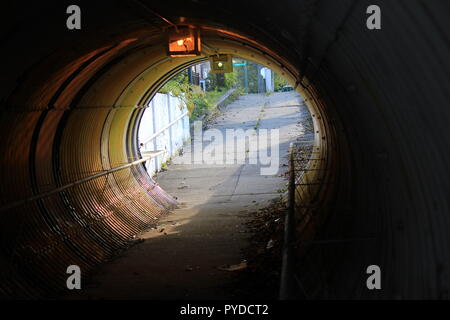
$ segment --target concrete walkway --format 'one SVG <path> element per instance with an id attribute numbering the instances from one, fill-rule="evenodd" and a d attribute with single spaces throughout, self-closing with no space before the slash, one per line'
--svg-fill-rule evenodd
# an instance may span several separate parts
<path id="1" fill-rule="evenodd" d="M 89 288 L 83 289 L 83 296 L 91 298 L 174 299 L 213 299 L 232 298 L 230 291 L 236 272 L 219 270 L 219 266 L 240 264 L 245 258 L 242 254 L 242 250 L 248 243 L 249 233 L 246 232 L 244 223 L 253 218 L 251 212 L 268 205 L 271 199 L 277 198 L 286 186 L 287 181 L 283 175 L 287 168 L 287 151 L 289 143 L 297 139 L 312 140 L 311 136 L 304 137 L 304 128 L 299 122 L 308 115 L 306 109 L 297 93 L 291 92 L 268 95 L 254 94 L 242 96 L 227 108 L 211 127 L 225 133 L 225 129 L 250 128 L 269 129 L 280 128 L 280 159 L 279 170 L 275 175 L 265 176 L 260 174 L 260 165 L 250 164 L 209 165 L 201 163 L 189 163 L 192 156 L 191 145 L 185 146 L 183 155 L 173 160 L 167 171 L 159 173 L 155 180 L 167 191 L 178 198 L 179 208 L 159 221 L 157 227 L 144 233 L 140 237 L 143 241 L 126 252 L 125 255 L 103 266 Z"/>

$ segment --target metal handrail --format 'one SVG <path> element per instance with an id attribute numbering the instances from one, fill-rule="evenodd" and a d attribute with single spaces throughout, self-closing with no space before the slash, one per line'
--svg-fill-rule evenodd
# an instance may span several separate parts
<path id="1" fill-rule="evenodd" d="M 20 200 L 4 206 L 0 208 L 0 212 L 6 211 L 8 210 L 26 203 L 50 196 L 75 186 L 92 180 L 108 174 L 128 168 L 147 161 L 153 158 L 165 153 L 167 151 L 161 150 L 155 151 L 150 151 L 146 153 L 153 153 L 148 156 L 133 162 L 111 169 L 98 173 L 94 175 L 83 178 L 47 192 L 41 193 L 30 197 L 26 199 Z"/>
<path id="2" fill-rule="evenodd" d="M 186 110 L 186 112 L 179 116 L 174 120 L 162 128 L 157 131 L 144 141 L 141 143 L 144 144 L 144 145 L 151 141 L 175 124 L 189 114 L 188 113 Z"/>

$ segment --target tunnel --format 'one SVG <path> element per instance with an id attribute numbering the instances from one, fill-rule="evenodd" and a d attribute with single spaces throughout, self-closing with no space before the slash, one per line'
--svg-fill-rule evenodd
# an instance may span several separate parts
<path id="1" fill-rule="evenodd" d="M 450 118 L 448 106 L 450 64 L 448 60 L 450 3 L 444 0 L 372 1 L 361 0 L 205 1 L 114 0 L 110 1 L 76 1 L 81 10 L 81 30 L 69 30 L 66 25 L 68 2 L 6 2 L 1 23 L 1 45 L 0 180 L 1 255 L 0 296 L 8 298 L 44 298 L 57 296 L 64 291 L 68 265 L 77 265 L 88 272 L 128 245 L 128 241 L 177 205 L 177 201 L 150 178 L 142 165 L 136 135 L 145 106 L 168 79 L 178 72 L 215 54 L 231 54 L 258 62 L 282 74 L 304 98 L 313 118 L 315 129 L 313 160 L 304 177 L 319 182 L 309 189 L 304 211 L 312 217 L 307 225 L 296 229 L 304 243 L 317 243 L 298 248 L 299 264 L 297 273 L 314 298 L 387 299 L 447 299 L 450 282 L 449 150 L 450 136 L 446 131 Z M 202 39 L 202 53 L 197 56 L 171 58 L 166 51 L 167 31 L 177 25 L 192 26 L 199 29 Z M 377 264 L 382 271 L 383 289 L 371 291 L 366 288 L 366 267 Z M 374 3 L 381 8 L 381 30 L 369 30 L 366 26 L 367 8 Z"/>

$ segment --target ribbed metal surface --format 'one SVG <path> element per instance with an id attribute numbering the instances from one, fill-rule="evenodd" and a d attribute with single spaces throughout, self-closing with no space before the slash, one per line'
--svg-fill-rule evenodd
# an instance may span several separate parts
<path id="1" fill-rule="evenodd" d="M 177 0 L 162 2 L 140 0 L 142 5 L 175 22 L 181 17 L 210 27 L 204 30 L 228 29 L 210 42 L 211 51 L 224 46 L 223 52 L 240 55 L 277 68 L 299 86 L 316 118 L 318 154 L 326 159 L 322 186 L 315 198 L 323 204 L 316 209 L 321 240 L 335 240 L 333 245 L 308 246 L 310 260 L 298 272 L 321 279 L 307 287 L 312 297 L 389 298 L 448 298 L 450 283 L 449 153 L 450 137 L 446 132 L 449 121 L 449 2 L 445 0 L 376 1 L 382 9 L 382 31 L 370 31 L 365 27 L 366 7 L 374 3 L 368 0 L 304 0 L 275 3 L 271 1 L 228 1 L 212 7 L 207 1 L 186 2 Z M 5 18 L 0 34 L 5 48 L 0 54 L 3 64 L 1 80 L 0 147 L 0 202 L 2 206 L 100 170 L 109 169 L 135 159 L 130 125 L 137 117 L 132 108 L 141 108 L 173 70 L 189 64 L 189 58 L 172 61 L 165 56 L 163 31 L 166 24 L 150 13 L 125 2 L 96 6 L 84 1 L 81 6 L 90 12 L 83 32 L 67 32 L 58 15 L 38 17 L 43 12 L 65 12 L 65 5 L 40 1 L 25 8 L 21 2 L 11 3 L 8 18 L 28 12 L 33 28 L 16 28 L 24 21 Z M 171 198 L 145 178 L 142 168 L 136 167 L 100 178 L 48 198 L 1 212 L 1 274 L 0 293 L 6 296 L 37 296 L 65 286 L 65 267 L 73 262 L 88 269 L 125 244 L 127 237 L 172 204 Z M 379 264 L 383 272 L 383 290 L 369 292 L 365 285 L 365 268 L 370 264 Z M 250 51 L 262 43 L 259 49 L 277 60 L 264 61 L 264 54 Z M 224 38 L 238 40 L 228 45 Z"/>
<path id="2" fill-rule="evenodd" d="M 36 94 L 41 102 L 36 106 L 31 106 L 32 112 L 14 109 L 4 117 L 3 134 L 9 138 L 11 147 L 3 155 L 2 162 L 12 164 L 2 168 L 4 176 L 8 178 L 1 186 L 9 186 L 2 190 L 2 241 L 7 273 L 16 273 L 2 283 L 8 296 L 43 296 L 65 291 L 66 267 L 73 264 L 79 265 L 86 274 L 95 266 L 126 246 L 131 237 L 155 222 L 160 215 L 177 203 L 151 180 L 141 164 L 87 181 L 52 195 L 18 205 L 14 205 L 17 201 L 52 190 L 133 161 L 140 157 L 135 148 L 135 125 L 139 119 L 139 111 L 167 77 L 190 65 L 206 58 L 192 58 L 168 59 L 159 38 L 156 47 L 148 45 L 125 56 L 120 53 L 123 44 L 134 44 L 128 39 L 84 55 L 50 76 L 52 86 L 44 82 Z M 223 43 L 213 42 L 224 50 L 240 50 L 240 54 L 280 68 L 275 62 L 261 51 L 241 46 L 235 42 Z M 26 290 L 20 286 L 29 286 Z"/>
<path id="3" fill-rule="evenodd" d="M 174 206 L 177 202 L 152 181 L 141 164 L 105 175 L 77 185 L 55 194 L 7 208 L 10 204 L 57 188 L 104 171 L 139 159 L 139 153 L 129 154 L 125 145 L 129 127 L 134 125 L 133 108 L 126 108 L 117 112 L 111 108 L 122 90 L 108 96 L 113 99 L 109 102 L 99 102 L 104 106 L 109 104 L 109 108 L 77 108 L 78 100 L 92 89 L 89 81 L 120 49 L 122 45 L 116 45 L 114 50 L 96 50 L 52 75 L 53 80 L 38 92 L 39 97 L 34 97 L 40 104 L 30 104 L 29 111 L 25 110 L 26 104 L 20 111 L 16 108 L 2 114 L 0 129 L 5 143 L 1 147 L 1 167 L 0 172 L 2 179 L 0 204 L 2 208 L 0 228 L 2 253 L 0 262 L 2 270 L 0 294 L 5 297 L 38 297 L 53 296 L 65 290 L 66 270 L 69 265 L 78 265 L 85 274 L 97 265 L 124 248 L 135 235 L 155 222 L 159 216 Z M 127 85 L 126 79 L 121 88 Z"/>

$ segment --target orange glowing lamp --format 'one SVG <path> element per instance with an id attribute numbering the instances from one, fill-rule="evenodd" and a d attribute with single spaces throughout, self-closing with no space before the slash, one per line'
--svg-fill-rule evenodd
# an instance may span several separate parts
<path id="1" fill-rule="evenodd" d="M 187 26 L 179 26 L 169 30 L 168 39 L 168 55 L 175 57 L 196 56 L 200 55 L 201 51 L 201 45 L 200 34 L 198 29 Z"/>

